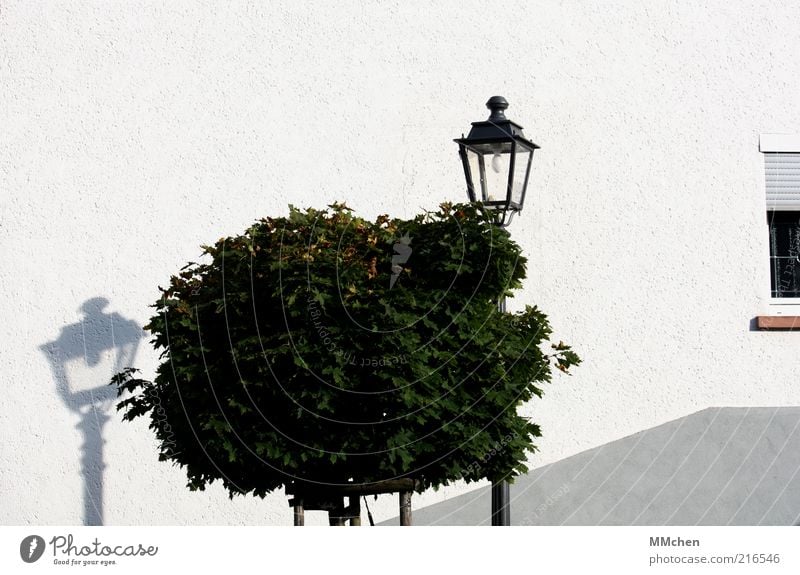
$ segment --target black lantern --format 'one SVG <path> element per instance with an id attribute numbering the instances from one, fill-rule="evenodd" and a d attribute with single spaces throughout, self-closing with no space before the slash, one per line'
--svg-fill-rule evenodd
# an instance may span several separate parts
<path id="1" fill-rule="evenodd" d="M 522 210 L 529 178 L 533 154 L 539 146 L 525 138 L 521 126 L 506 118 L 504 111 L 509 105 L 505 98 L 494 95 L 486 104 L 492 113 L 486 121 L 472 123 L 468 137 L 454 140 L 458 145 L 464 169 L 468 194 L 471 202 L 480 202 L 488 209 L 496 212 L 498 225 L 505 226 L 509 224 L 514 214 Z"/>

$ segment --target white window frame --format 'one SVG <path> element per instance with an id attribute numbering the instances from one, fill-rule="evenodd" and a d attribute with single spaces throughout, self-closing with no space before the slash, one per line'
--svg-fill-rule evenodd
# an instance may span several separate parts
<path id="1" fill-rule="evenodd" d="M 767 152 L 800 153 L 800 134 L 784 134 L 766 133 L 760 134 L 759 145 L 759 151 L 762 152 L 761 161 L 761 171 L 762 193 L 761 197 L 764 198 L 764 212 L 770 211 L 766 204 L 766 186 L 763 153 Z M 800 297 L 794 298 L 775 298 L 770 296 L 768 299 L 770 308 L 770 313 L 777 315 L 800 315 Z M 771 294 L 772 286 L 770 282 L 768 293 Z"/>

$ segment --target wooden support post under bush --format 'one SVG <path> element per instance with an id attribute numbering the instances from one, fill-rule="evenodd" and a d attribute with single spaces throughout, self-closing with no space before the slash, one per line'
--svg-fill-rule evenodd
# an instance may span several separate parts
<path id="1" fill-rule="evenodd" d="M 422 490 L 421 481 L 410 478 L 403 478 L 364 484 L 354 484 L 334 486 L 315 486 L 309 490 L 309 486 L 290 483 L 285 486 L 287 495 L 294 495 L 289 500 L 289 506 L 295 509 L 295 525 L 304 525 L 304 511 L 322 510 L 328 512 L 330 526 L 352 525 L 361 526 L 361 511 L 360 498 L 368 494 L 379 494 L 399 492 L 400 512 L 400 524 L 411 526 L 411 499 L 413 492 Z"/>
<path id="2" fill-rule="evenodd" d="M 353 496 L 349 496 L 349 507 L 351 516 L 350 521 L 350 526 L 361 526 L 361 515 L 360 499 L 358 495 Z"/>
<path id="3" fill-rule="evenodd" d="M 304 508 L 302 503 L 294 505 L 294 526 L 304 526 Z"/>
<path id="4" fill-rule="evenodd" d="M 329 520 L 329 525 L 334 526 L 345 526 L 348 518 L 348 511 L 343 502 L 343 498 L 339 496 L 336 497 L 332 506 L 328 508 Z"/>
<path id="5" fill-rule="evenodd" d="M 411 491 L 402 491 L 399 493 L 400 521 L 400 526 L 411 526 L 412 524 L 411 500 L 412 492 Z"/>

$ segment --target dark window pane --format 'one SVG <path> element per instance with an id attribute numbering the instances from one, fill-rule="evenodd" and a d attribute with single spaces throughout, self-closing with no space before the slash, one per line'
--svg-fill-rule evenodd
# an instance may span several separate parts
<path id="1" fill-rule="evenodd" d="M 785 297 L 800 297 L 800 212 L 790 211 L 769 211 L 767 217 L 769 226 L 770 246 L 771 295 L 776 298 Z"/>

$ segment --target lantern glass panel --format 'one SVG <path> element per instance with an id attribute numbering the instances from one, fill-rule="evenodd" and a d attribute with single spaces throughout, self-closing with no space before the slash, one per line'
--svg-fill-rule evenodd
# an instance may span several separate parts
<path id="1" fill-rule="evenodd" d="M 480 200 L 486 204 L 489 209 L 497 207 L 490 203 L 494 202 L 500 202 L 504 204 L 507 200 L 510 162 L 512 147 L 510 142 L 498 142 L 473 145 L 470 147 L 477 152 L 480 176 Z"/>
<path id="2" fill-rule="evenodd" d="M 467 160 L 470 172 L 470 176 L 475 196 L 475 201 L 485 201 L 484 194 L 482 163 L 481 159 L 477 152 L 469 148 L 466 148 L 466 152 Z"/>
<path id="3" fill-rule="evenodd" d="M 531 150 L 518 144 L 517 143 L 514 164 L 514 171 L 512 183 L 512 194 L 511 201 L 521 207 L 524 191 L 526 186 L 526 182 L 532 157 Z"/>

